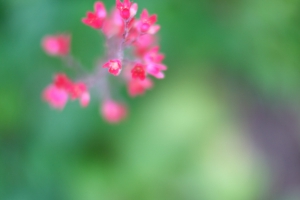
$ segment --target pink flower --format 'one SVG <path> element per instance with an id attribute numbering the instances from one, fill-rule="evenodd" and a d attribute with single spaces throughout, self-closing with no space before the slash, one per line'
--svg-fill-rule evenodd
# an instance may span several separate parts
<path id="1" fill-rule="evenodd" d="M 165 56 L 163 54 L 159 53 L 159 48 L 160 50 L 159 46 L 155 46 L 157 47 L 154 47 L 147 52 L 144 57 L 144 60 L 148 63 L 161 63 L 163 60 Z"/>
<path id="2" fill-rule="evenodd" d="M 153 25 L 155 24 L 157 20 L 157 16 L 156 14 L 149 16 L 147 9 L 144 9 L 141 14 L 141 18 L 137 25 L 138 25 L 140 31 L 143 33 L 155 34 L 160 28 L 160 26 L 158 25 Z"/>
<path id="3" fill-rule="evenodd" d="M 53 108 L 60 109 L 62 110 L 65 106 L 68 100 L 68 93 L 64 90 L 59 88 L 54 85 L 50 85 L 44 90 L 43 95 L 43 99 L 50 104 Z"/>
<path id="4" fill-rule="evenodd" d="M 134 41 L 136 41 L 140 34 L 138 30 L 134 27 L 133 26 L 130 30 L 126 39 L 127 45 L 131 45 Z"/>
<path id="5" fill-rule="evenodd" d="M 111 123 L 117 123 L 124 119 L 127 115 L 127 109 L 125 105 L 121 103 L 116 102 L 111 100 L 107 100 L 103 102 L 101 110 L 103 116 L 105 120 Z"/>
<path id="6" fill-rule="evenodd" d="M 121 36 L 123 32 L 124 28 L 124 23 L 122 17 L 120 15 L 119 11 L 115 8 L 112 12 L 110 17 L 107 19 L 105 21 L 102 28 L 103 33 L 108 37 L 113 37 L 111 36 L 117 35 Z"/>
<path id="7" fill-rule="evenodd" d="M 65 56 L 69 54 L 70 44 L 70 36 L 66 34 L 60 34 L 62 35 L 58 35 L 48 36 L 44 37 L 42 41 L 42 46 L 46 53 L 53 56 Z"/>
<path id="8" fill-rule="evenodd" d="M 160 53 L 159 52 L 159 46 L 156 46 L 148 51 L 144 56 L 144 59 L 147 64 L 146 69 L 147 69 L 147 73 L 159 79 L 163 79 L 164 78 L 164 74 L 165 73 L 161 72 L 167 70 L 167 67 L 161 63 L 164 58 L 164 55 Z"/>
<path id="9" fill-rule="evenodd" d="M 139 56 L 143 56 L 148 51 L 150 46 L 154 43 L 156 42 L 156 37 L 154 35 L 146 34 L 144 35 L 142 35 L 139 37 L 138 38 L 134 44 L 135 49 L 135 53 Z"/>
<path id="10" fill-rule="evenodd" d="M 121 70 L 121 64 L 120 60 L 116 60 L 118 59 L 114 60 L 111 60 L 103 65 L 103 68 L 109 68 L 109 73 L 113 74 L 114 76 L 118 76 L 120 74 Z"/>
<path id="11" fill-rule="evenodd" d="M 87 12 L 86 17 L 82 19 L 82 22 L 87 25 L 90 26 L 95 29 L 100 29 L 102 27 L 104 20 L 106 17 L 106 10 L 104 4 L 101 2 L 96 2 L 94 5 L 94 13 L 89 11 Z"/>
<path id="12" fill-rule="evenodd" d="M 163 72 L 161 71 L 167 70 L 167 67 L 165 65 L 161 64 L 153 63 L 149 63 L 151 64 L 148 64 L 146 68 L 147 68 L 147 73 L 148 73 L 155 77 L 159 79 L 163 79 L 165 76 Z"/>
<path id="13" fill-rule="evenodd" d="M 81 82 L 76 82 L 78 83 L 73 83 L 70 91 L 69 92 L 70 95 L 72 100 L 79 98 L 81 98 L 82 95 L 87 92 L 87 88 L 85 84 Z"/>
<path id="14" fill-rule="evenodd" d="M 58 74 L 56 74 L 54 78 L 54 85 L 58 88 L 63 89 L 67 91 L 70 91 L 72 87 L 72 83 L 73 85 L 72 81 L 64 74 L 60 73 Z"/>
<path id="15" fill-rule="evenodd" d="M 138 8 L 138 6 L 135 2 L 133 5 L 130 1 L 131 0 L 124 0 L 122 4 L 120 0 L 116 0 L 116 6 L 120 13 L 120 16 L 125 20 L 127 20 L 135 16 L 137 12 Z"/>
<path id="16" fill-rule="evenodd" d="M 137 63 L 133 68 L 131 71 L 132 77 L 133 79 L 137 79 L 144 80 L 146 77 L 146 71 L 145 66 L 139 63 Z"/>
<path id="17" fill-rule="evenodd" d="M 74 83 L 64 74 L 61 73 L 57 74 L 56 74 L 54 78 L 54 86 L 59 89 L 60 89 L 70 96 L 72 100 L 79 99 L 80 103 L 83 106 L 81 107 L 85 107 L 89 104 L 90 98 L 89 92 L 88 92 L 86 84 L 82 82 L 78 82 Z"/>
<path id="18" fill-rule="evenodd" d="M 135 96 L 144 94 L 147 89 L 151 89 L 153 87 L 153 83 L 150 78 L 146 78 L 146 79 L 142 81 L 140 80 L 130 80 L 128 84 L 128 92 L 130 96 L 135 97 Z"/>

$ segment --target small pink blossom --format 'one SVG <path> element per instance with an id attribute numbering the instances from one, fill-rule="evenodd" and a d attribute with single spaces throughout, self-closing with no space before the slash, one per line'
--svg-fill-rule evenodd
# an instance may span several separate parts
<path id="1" fill-rule="evenodd" d="M 82 19 L 82 22 L 87 25 L 95 29 L 99 29 L 101 28 L 106 17 L 106 10 L 104 4 L 101 2 L 96 2 L 94 5 L 94 12 L 92 12 L 88 11 L 85 18 Z"/>
<path id="2" fill-rule="evenodd" d="M 63 89 L 67 91 L 70 91 L 72 87 L 72 83 L 73 84 L 71 80 L 64 74 L 62 73 L 58 73 L 60 74 L 56 74 L 54 78 L 54 85 L 58 88 Z"/>
<path id="3" fill-rule="evenodd" d="M 90 97 L 86 84 L 82 82 L 77 82 L 73 83 L 65 74 L 60 73 L 55 75 L 52 87 L 50 87 L 51 90 L 48 89 L 44 90 L 48 92 L 43 95 L 50 103 L 50 99 L 58 99 L 60 93 L 63 98 L 66 94 L 67 95 L 67 100 L 69 95 L 72 100 L 79 99 L 80 103 L 82 107 L 86 107 L 89 103 L 90 99 Z M 63 105 L 67 102 L 65 101 Z M 53 91 L 52 92 L 52 93 L 49 92 Z"/>
<path id="4" fill-rule="evenodd" d="M 62 110 L 65 106 L 68 100 L 68 93 L 64 90 L 59 88 L 54 85 L 50 85 L 44 90 L 43 95 L 43 99 L 50 104 L 53 108 L 60 109 Z"/>
<path id="5" fill-rule="evenodd" d="M 127 44 L 129 45 L 133 43 L 135 41 L 136 41 L 140 34 L 138 30 L 134 27 L 133 26 L 130 30 L 126 39 Z"/>
<path id="6" fill-rule="evenodd" d="M 144 94 L 147 89 L 151 89 L 153 87 L 153 83 L 150 78 L 146 78 L 146 79 L 142 81 L 140 80 L 130 80 L 128 84 L 128 91 L 129 95 L 133 97 Z"/>
<path id="7" fill-rule="evenodd" d="M 161 63 L 165 57 L 164 54 L 159 53 L 160 46 L 156 46 L 151 49 L 145 54 L 144 59 L 147 63 Z"/>
<path id="8" fill-rule="evenodd" d="M 109 68 L 109 73 L 113 74 L 114 76 L 118 76 L 120 74 L 121 70 L 121 64 L 120 60 L 116 60 L 118 59 L 114 60 L 111 60 L 103 65 L 103 68 Z"/>
<path id="9" fill-rule="evenodd" d="M 133 80 L 134 79 L 138 79 L 143 80 L 146 78 L 146 71 L 145 66 L 139 63 L 137 63 L 133 68 L 131 71 L 132 75 Z"/>
<path id="10" fill-rule="evenodd" d="M 90 101 L 90 94 L 87 92 L 83 92 L 85 93 L 82 93 L 79 100 L 82 107 L 87 107 Z"/>
<path id="11" fill-rule="evenodd" d="M 155 34 L 160 28 L 161 27 L 157 25 L 153 25 L 155 24 L 157 20 L 157 16 L 156 14 L 149 16 L 147 9 L 144 9 L 141 14 L 141 18 L 137 25 L 138 25 L 140 31 L 143 33 Z"/>
<path id="12" fill-rule="evenodd" d="M 135 53 L 139 56 L 143 56 L 148 51 L 152 44 L 156 42 L 156 37 L 154 35 L 146 34 L 141 36 L 136 40 L 136 42 L 134 44 L 135 49 Z"/>
<path id="13" fill-rule="evenodd" d="M 111 123 L 117 123 L 123 120 L 127 115 L 127 109 L 125 105 L 121 103 L 110 100 L 107 100 L 103 102 L 101 109 L 102 116 L 103 116 L 105 120 Z"/>
<path id="14" fill-rule="evenodd" d="M 120 13 L 120 15 L 124 20 L 128 20 L 133 17 L 134 17 L 137 11 L 138 7 L 136 3 L 134 4 L 129 0 L 124 0 L 123 3 L 119 0 L 116 0 L 116 6 Z"/>
<path id="15" fill-rule="evenodd" d="M 59 34 L 61 35 L 56 35 L 48 36 L 44 37 L 42 41 L 42 46 L 46 53 L 53 56 L 65 56 L 69 54 L 70 44 L 70 36 L 66 34 Z"/>
<path id="16" fill-rule="evenodd" d="M 119 11 L 115 8 L 112 12 L 109 18 L 106 19 L 103 25 L 103 26 L 102 30 L 105 35 L 109 38 L 115 35 L 117 35 L 121 36 L 124 29 L 124 23 L 122 18 L 120 15 Z"/>
<path id="17" fill-rule="evenodd" d="M 155 77 L 159 79 L 163 79 L 165 76 L 163 72 L 161 72 L 167 70 L 167 67 L 165 65 L 161 64 L 153 63 L 149 63 L 151 64 L 148 64 L 146 68 L 147 68 L 147 73 L 150 74 Z"/>
<path id="18" fill-rule="evenodd" d="M 86 84 L 82 82 L 75 82 L 77 83 L 73 83 L 70 92 L 69 90 L 69 94 L 72 100 L 79 99 L 79 101 L 82 107 L 87 107 L 90 101 L 90 95 L 87 88 Z"/>
<path id="19" fill-rule="evenodd" d="M 70 91 L 69 92 L 70 95 L 72 100 L 79 98 L 85 93 L 87 92 L 87 88 L 85 84 L 81 82 L 76 82 L 78 83 L 73 83 Z"/>

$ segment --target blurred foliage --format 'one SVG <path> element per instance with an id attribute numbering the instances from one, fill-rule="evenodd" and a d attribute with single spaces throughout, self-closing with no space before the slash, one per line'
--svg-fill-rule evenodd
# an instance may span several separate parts
<path id="1" fill-rule="evenodd" d="M 239 94 L 234 87 L 219 88 L 224 77 L 229 78 L 234 84 L 241 80 L 266 98 L 275 101 L 282 98 L 295 101 L 299 100 L 300 22 L 300 0 L 192 0 L 188 1 L 174 0 L 165 0 L 137 1 L 140 9 L 145 8 L 159 16 L 161 48 L 166 55 L 166 63 L 169 68 L 166 79 L 155 82 L 155 88 L 141 98 L 127 99 L 130 106 L 130 117 L 119 125 L 113 126 L 105 123 L 99 115 L 99 107 L 97 99 L 92 99 L 91 105 L 86 109 L 82 109 L 75 103 L 69 103 L 63 112 L 54 110 L 41 100 L 41 91 L 51 81 L 53 73 L 65 69 L 59 59 L 49 57 L 41 50 L 40 43 L 42 37 L 48 34 L 67 32 L 72 33 L 72 52 L 88 69 L 92 69 L 93 65 L 103 50 L 103 40 L 96 32 L 80 22 L 86 11 L 92 9 L 93 0 L 0 0 L 0 7 L 0 165 L 0 200 L 45 200 L 49 199 L 96 200 L 102 199 L 113 200 L 199 200 L 245 200 L 262 199 L 268 192 L 271 179 L 263 157 L 255 148 L 240 117 L 231 97 Z M 114 1 L 104 0 L 109 9 L 114 5 Z"/>

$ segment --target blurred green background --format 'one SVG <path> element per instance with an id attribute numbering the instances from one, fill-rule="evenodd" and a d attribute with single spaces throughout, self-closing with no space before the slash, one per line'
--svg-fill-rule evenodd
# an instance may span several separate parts
<path id="1" fill-rule="evenodd" d="M 300 68 L 300 0 L 163 0 L 137 1 L 140 9 L 147 8 L 151 14 L 157 12 L 162 29 L 159 33 L 162 52 L 166 55 L 165 64 L 169 67 L 164 80 L 155 81 L 155 88 L 142 97 L 126 100 L 130 106 L 130 116 L 120 125 L 110 125 L 104 122 L 99 114 L 99 103 L 95 97 L 87 109 L 81 109 L 77 102 L 68 103 L 63 112 L 51 109 L 41 98 L 41 92 L 51 81 L 53 73 L 65 69 L 59 59 L 48 57 L 41 49 L 40 42 L 44 35 L 65 32 L 72 33 L 72 53 L 90 70 L 103 50 L 103 41 L 96 31 L 83 25 L 80 20 L 93 6 L 94 0 L 0 0 L 0 189 L 0 199 L 9 200 L 196 200 L 300 200 L 300 112 L 299 102 Z M 112 0 L 103 0 L 108 9 L 116 3 Z"/>

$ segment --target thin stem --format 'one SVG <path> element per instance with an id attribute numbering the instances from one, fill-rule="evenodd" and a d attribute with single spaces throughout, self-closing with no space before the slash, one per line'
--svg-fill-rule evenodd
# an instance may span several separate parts
<path id="1" fill-rule="evenodd" d="M 63 57 L 63 62 L 65 62 L 68 67 L 75 70 L 76 72 L 80 74 L 81 73 L 86 74 L 86 73 L 83 66 L 72 56 L 70 55 Z"/>
<path id="2" fill-rule="evenodd" d="M 123 33 L 120 47 L 119 52 L 119 57 L 122 61 L 123 60 L 124 52 L 124 51 L 126 40 L 128 36 L 130 30 L 128 26 L 129 26 L 130 20 L 124 21 L 125 24 L 124 33 Z"/>

